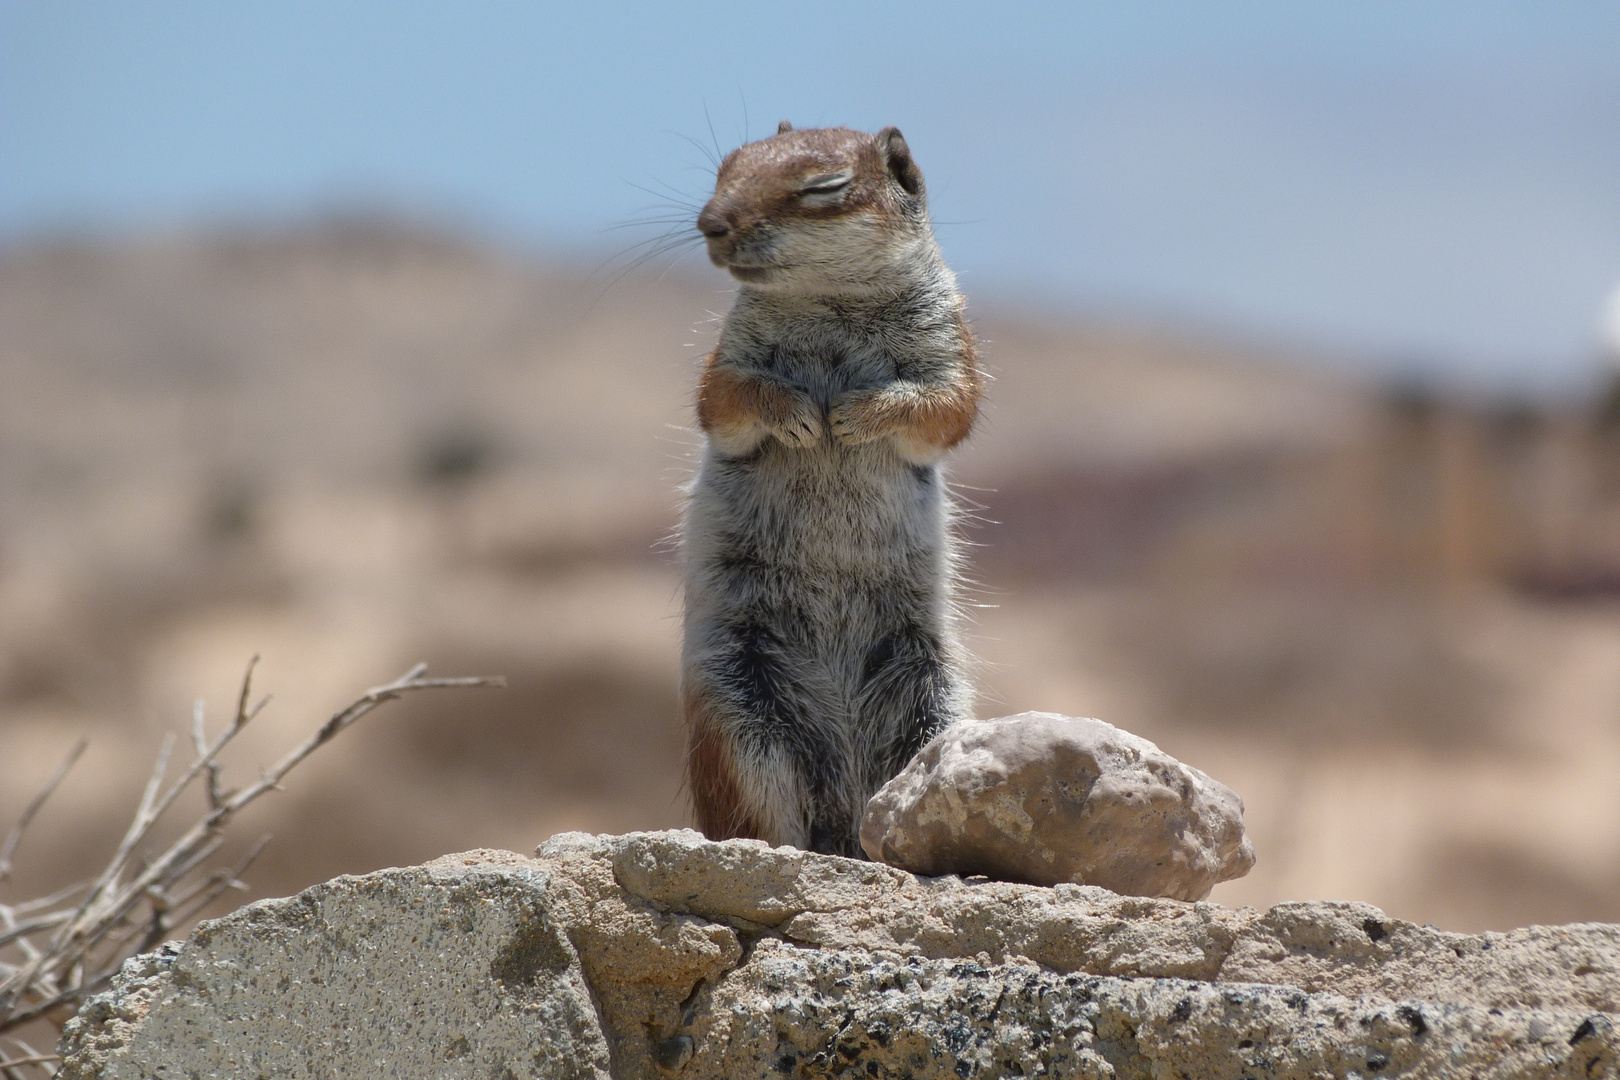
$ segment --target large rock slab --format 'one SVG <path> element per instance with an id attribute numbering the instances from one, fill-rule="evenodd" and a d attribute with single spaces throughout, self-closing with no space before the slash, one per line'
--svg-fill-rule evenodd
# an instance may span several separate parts
<path id="1" fill-rule="evenodd" d="M 441 861 L 428 867 L 335 879 L 290 899 L 257 902 L 226 918 L 203 924 L 187 942 L 127 961 L 111 993 L 91 999 L 65 1032 L 62 1078 L 327 1077 L 335 1075 L 470 1078 L 541 1076 L 585 1080 L 609 1077 L 607 1045 L 567 927 L 552 914 L 548 869 L 528 860 L 486 852 L 475 859 Z"/>
<path id="2" fill-rule="evenodd" d="M 939 734 L 870 800 L 861 827 L 862 848 L 872 858 L 921 875 L 977 875 L 1041 885 L 1068 883 L 1100 886 L 1122 894 L 1201 901 L 1217 883 L 1247 874 L 1256 856 L 1244 829 L 1242 800 L 1229 788 L 1165 753 L 1151 742 L 1099 720 L 1028 711 L 1011 717 L 958 723 Z"/>
<path id="3" fill-rule="evenodd" d="M 1469 936 L 1410 925 L 1363 904 L 1290 904 L 1264 911 L 1116 895 L 1100 888 L 920 878 L 889 867 L 738 840 L 716 844 L 684 831 L 608 837 L 564 833 L 529 859 L 503 852 L 469 852 L 415 868 L 333 880 L 290 900 L 264 901 L 200 928 L 189 941 L 131 961 L 111 990 L 88 1003 L 64 1034 L 65 1077 L 456 1076 L 503 1077 L 988 1077 L 1038 1074 L 1124 1078 L 1373 1076 L 1614 1077 L 1620 1004 L 1620 927 L 1591 924 Z"/>
<path id="4" fill-rule="evenodd" d="M 1255 984 L 1215 985 L 1177 980 L 1126 980 L 1074 974 L 1058 976 L 1029 965 L 985 965 L 973 960 L 929 961 L 810 952 L 763 941 L 748 971 L 704 991 L 693 1032 L 699 1050 L 690 1063 L 696 1076 L 989 1077 L 1040 1075 L 1087 1077 L 1193 1078 L 1407 1076 L 1486 1077 L 1600 1076 L 1615 1063 L 1611 1028 L 1591 1025 L 1572 1051 L 1570 1017 L 1554 1027 L 1538 1015 L 1448 1004 L 1371 1002 Z"/>

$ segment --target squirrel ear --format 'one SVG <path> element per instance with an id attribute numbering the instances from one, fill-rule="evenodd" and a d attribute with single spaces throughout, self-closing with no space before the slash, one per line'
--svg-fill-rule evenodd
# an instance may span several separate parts
<path id="1" fill-rule="evenodd" d="M 889 173 L 904 190 L 913 196 L 921 196 L 924 191 L 923 177 L 912 157 L 908 144 L 897 127 L 890 126 L 883 129 L 876 137 L 879 151 Z"/>
<path id="2" fill-rule="evenodd" d="M 792 123 L 785 119 L 780 121 L 777 130 L 778 135 L 786 133 L 794 130 Z"/>

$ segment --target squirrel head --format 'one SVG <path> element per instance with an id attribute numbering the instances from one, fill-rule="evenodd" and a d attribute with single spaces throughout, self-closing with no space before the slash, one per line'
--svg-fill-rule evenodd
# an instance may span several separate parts
<path id="1" fill-rule="evenodd" d="M 874 135 L 845 128 L 795 130 L 784 120 L 774 136 L 744 145 L 728 154 L 718 168 L 715 192 L 696 220 L 712 262 L 749 287 L 772 292 L 832 296 L 888 291 L 903 286 L 939 258 L 929 223 L 923 178 L 900 131 L 892 126 Z"/>

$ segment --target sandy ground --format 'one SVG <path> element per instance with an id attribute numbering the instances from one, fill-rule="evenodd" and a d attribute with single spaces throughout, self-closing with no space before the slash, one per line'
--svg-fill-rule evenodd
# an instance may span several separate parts
<path id="1" fill-rule="evenodd" d="M 228 764 L 240 779 L 357 693 L 424 659 L 438 674 L 506 674 L 506 691 L 447 691 L 387 707 L 325 749 L 240 823 L 239 847 L 266 830 L 276 838 L 250 877 L 255 895 L 284 894 L 321 879 L 487 844 L 525 850 L 559 829 L 623 830 L 686 825 L 675 696 L 680 596 L 671 533 L 696 440 L 689 428 L 690 379 L 727 293 L 709 277 L 605 280 L 507 260 L 438 235 L 354 224 L 292 234 L 47 245 L 0 261 L 0 820 L 8 821 L 81 733 L 92 748 L 23 844 L 11 899 L 87 874 L 113 847 L 163 732 L 185 729 L 196 697 L 222 723 L 249 655 L 262 655 L 257 684 L 275 697 Z M 1164 335 L 1007 312 L 974 312 L 997 378 L 983 430 L 954 465 L 968 515 L 982 715 L 1041 708 L 1099 716 L 1148 737 L 1242 793 L 1260 861 L 1250 877 L 1218 887 L 1214 899 L 1236 905 L 1320 897 L 1368 899 L 1396 916 L 1461 930 L 1620 917 L 1620 608 L 1610 602 L 1550 603 L 1487 584 L 1443 593 L 1346 572 L 1332 557 L 1334 492 L 1289 469 L 1330 453 L 1368 425 L 1374 394 L 1286 362 Z"/>

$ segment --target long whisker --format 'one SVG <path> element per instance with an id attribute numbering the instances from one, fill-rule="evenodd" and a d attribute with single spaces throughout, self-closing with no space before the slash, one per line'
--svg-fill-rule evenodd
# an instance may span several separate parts
<path id="1" fill-rule="evenodd" d="M 715 131 L 706 101 L 704 104 L 704 113 L 706 122 L 717 157 L 722 156 L 722 154 Z"/>
<path id="2" fill-rule="evenodd" d="M 680 261 L 680 255 L 703 244 L 703 237 L 695 230 L 695 220 L 702 208 L 702 201 L 661 180 L 653 179 L 646 184 L 625 180 L 628 185 L 658 200 L 631 219 L 603 227 L 599 232 L 608 233 L 664 227 L 658 234 L 631 244 L 604 259 L 592 272 L 593 279 L 610 273 L 606 283 L 588 305 L 587 313 L 595 308 L 610 290 L 627 276 L 657 259 L 668 257 L 670 261 L 659 271 L 660 280 Z M 682 132 L 671 132 L 691 144 L 717 169 L 721 158 L 711 116 L 705 103 L 705 119 L 713 144 L 712 148 Z"/>
<path id="3" fill-rule="evenodd" d="M 702 203 L 685 195 L 666 185 L 667 191 L 661 191 L 630 181 L 625 181 L 628 185 L 659 200 L 653 207 L 673 207 L 689 210 L 694 216 L 702 209 Z"/>
<path id="4" fill-rule="evenodd" d="M 721 162 L 714 149 L 704 144 L 699 140 L 682 132 L 671 131 L 669 132 L 686 141 L 702 153 L 713 169 L 718 169 Z"/>
<path id="5" fill-rule="evenodd" d="M 586 309 L 587 313 L 593 310 L 612 289 L 627 276 L 655 259 L 665 256 L 676 256 L 701 244 L 703 239 L 695 230 L 681 228 L 632 245 L 603 261 L 591 275 L 595 277 L 605 273 L 621 260 L 627 260 L 613 273 Z M 672 269 L 678 259 L 671 258 L 670 263 L 660 271 L 659 280 Z"/>
<path id="6" fill-rule="evenodd" d="M 661 225 L 692 227 L 694 219 L 692 215 L 684 213 L 662 217 L 651 217 L 634 219 L 616 224 L 602 227 L 601 232 L 613 232 L 633 228 Z"/>
<path id="7" fill-rule="evenodd" d="M 702 242 L 702 236 L 693 231 L 683 228 L 668 231 L 630 245 L 604 260 L 603 267 L 612 264 L 616 261 L 643 249 L 661 250 L 666 247 L 672 248 L 690 244 L 694 246 Z"/>

